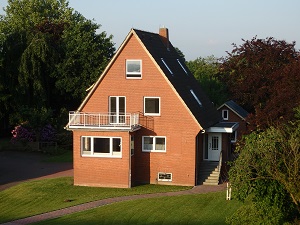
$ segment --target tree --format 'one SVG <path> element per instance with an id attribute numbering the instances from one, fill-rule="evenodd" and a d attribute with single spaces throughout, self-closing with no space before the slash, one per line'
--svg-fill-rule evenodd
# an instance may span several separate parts
<path id="1" fill-rule="evenodd" d="M 8 5 L 5 9 L 6 14 L 0 17 L 0 104 L 6 107 L 0 107 L 0 116 L 13 116 L 25 106 L 37 111 L 43 107 L 53 111 L 56 117 L 63 107 L 73 109 L 79 105 L 82 99 L 86 94 L 86 89 L 93 83 L 101 73 L 112 56 L 115 49 L 112 41 L 112 36 L 107 37 L 106 32 L 99 32 L 100 26 L 92 21 L 85 18 L 79 13 L 70 8 L 66 0 L 8 0 Z"/>
<path id="2" fill-rule="evenodd" d="M 299 80 L 300 73 L 299 66 L 299 51 L 295 51 L 295 42 L 291 43 L 284 41 L 280 41 L 273 38 L 261 39 L 254 38 L 249 41 L 243 40 L 243 44 L 239 46 L 235 45 L 231 53 L 228 53 L 228 57 L 224 59 L 221 69 L 222 75 L 222 79 L 227 85 L 231 97 L 253 115 L 248 120 L 253 129 L 264 129 L 277 123 L 285 123 L 291 119 L 293 114 L 292 109 L 300 104 L 300 95 L 294 91 L 286 92 L 287 88 L 292 89 L 300 85 Z M 286 102 L 280 102 L 283 98 Z"/>
<path id="3" fill-rule="evenodd" d="M 295 120 L 279 127 L 271 127 L 262 132 L 254 132 L 246 136 L 242 145 L 238 146 L 237 151 L 239 154 L 238 158 L 234 161 L 233 165 L 229 171 L 230 181 L 232 185 L 234 195 L 239 199 L 244 201 L 250 198 L 252 204 L 250 204 L 253 210 L 262 205 L 275 211 L 282 212 L 280 220 L 288 220 L 300 215 L 300 184 L 299 180 L 300 176 L 300 106 L 296 110 Z M 249 210 L 248 205 L 246 209 Z"/>
<path id="4" fill-rule="evenodd" d="M 189 69 L 193 74 L 196 79 L 207 94 L 212 102 L 217 106 L 219 106 L 225 102 L 227 100 L 226 87 L 223 82 L 219 79 L 218 75 L 219 71 L 219 64 L 218 59 L 217 59 L 213 56 L 208 56 L 210 57 L 202 58 L 200 57 L 195 60 L 186 62 Z"/>

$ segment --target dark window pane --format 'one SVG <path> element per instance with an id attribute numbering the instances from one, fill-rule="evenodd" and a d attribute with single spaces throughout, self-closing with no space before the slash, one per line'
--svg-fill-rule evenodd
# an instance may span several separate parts
<path id="1" fill-rule="evenodd" d="M 159 98 L 145 98 L 145 113 L 148 113 L 159 114 Z"/>
<path id="2" fill-rule="evenodd" d="M 121 150 L 121 146 L 120 148 L 121 143 L 121 139 L 119 138 L 113 138 L 113 152 L 120 152 Z"/>
<path id="3" fill-rule="evenodd" d="M 110 139 L 108 138 L 94 138 L 94 152 L 97 153 L 110 153 Z"/>

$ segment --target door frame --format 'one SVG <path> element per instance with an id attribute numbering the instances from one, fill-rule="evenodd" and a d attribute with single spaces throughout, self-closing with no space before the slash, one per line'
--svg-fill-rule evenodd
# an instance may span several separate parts
<path id="1" fill-rule="evenodd" d="M 203 160 L 206 161 L 219 161 L 219 157 L 222 149 L 222 133 L 216 132 L 218 133 L 206 133 L 204 137 L 203 144 Z M 217 144 L 218 150 L 213 150 L 214 144 L 216 144 L 217 143 L 213 143 L 212 140 L 213 137 L 218 137 L 218 141 Z M 213 152 L 214 151 L 218 151 L 217 152 Z M 212 153 L 213 153 L 215 154 L 213 155 Z"/>

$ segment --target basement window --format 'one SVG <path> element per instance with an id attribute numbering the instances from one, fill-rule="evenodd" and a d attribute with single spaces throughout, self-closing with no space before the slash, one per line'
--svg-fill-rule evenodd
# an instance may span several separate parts
<path id="1" fill-rule="evenodd" d="M 158 174 L 158 181 L 166 181 L 171 182 L 172 180 L 172 173 L 168 173 L 160 172 Z"/>
<path id="2" fill-rule="evenodd" d="M 171 69 L 170 69 L 162 57 L 161 60 L 172 76 L 173 74 L 173 73 Z"/>
<path id="3" fill-rule="evenodd" d="M 186 74 L 188 75 L 188 72 L 187 71 L 181 63 L 179 59 L 177 59 L 177 61 Z"/>
<path id="4" fill-rule="evenodd" d="M 202 103 L 201 102 L 192 89 L 190 89 L 190 92 L 193 96 L 199 105 L 202 107 Z"/>

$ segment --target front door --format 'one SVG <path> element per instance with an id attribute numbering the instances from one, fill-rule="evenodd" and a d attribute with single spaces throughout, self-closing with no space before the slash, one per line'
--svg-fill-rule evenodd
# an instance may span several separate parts
<path id="1" fill-rule="evenodd" d="M 117 96 L 111 96 L 110 99 L 109 109 L 110 113 L 110 123 L 125 123 L 125 97 Z"/>
<path id="2" fill-rule="evenodd" d="M 208 133 L 206 137 L 205 145 L 204 158 L 205 160 L 214 161 L 219 161 L 220 154 L 222 145 L 222 134 L 220 133 Z"/>

